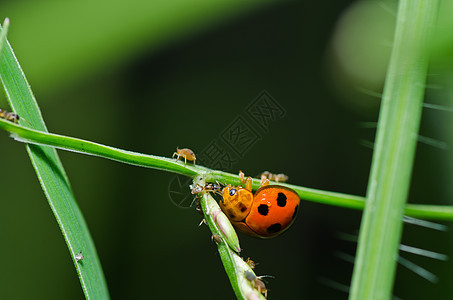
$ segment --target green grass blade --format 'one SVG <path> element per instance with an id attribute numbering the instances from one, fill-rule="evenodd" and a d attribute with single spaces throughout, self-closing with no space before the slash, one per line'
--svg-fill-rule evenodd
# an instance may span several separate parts
<path id="1" fill-rule="evenodd" d="M 401 237 L 404 208 L 407 200 L 421 114 L 428 63 L 427 45 L 437 12 L 438 0 L 401 0 L 399 4 L 393 48 L 383 94 L 376 141 L 367 193 L 367 199 L 359 235 L 358 248 L 351 289 L 350 299 L 390 299 L 391 297 L 397 261 L 398 249 Z"/>
<path id="2" fill-rule="evenodd" d="M 7 33 L 9 28 L 9 20 L 7 17 L 4 21 L 3 26 L 3 28 L 1 32 L 0 33 L 0 56 L 1 54 L 1 49 L 2 49 L 4 44 L 6 40 Z"/>
<path id="3" fill-rule="evenodd" d="M 101 266 L 97 253 L 86 224 L 73 195 L 69 182 L 55 149 L 51 147 L 32 145 L 27 145 L 26 147 L 42 187 L 62 232 L 75 265 L 84 293 L 88 299 L 108 299 L 109 295 Z M 7 95 L 8 100 L 14 112 L 31 123 L 36 130 L 47 131 L 39 109 L 29 85 L 9 44 L 5 42 L 1 50 L 0 63 L 0 77 Z M 77 261 L 75 257 L 81 250 L 84 260 Z"/>

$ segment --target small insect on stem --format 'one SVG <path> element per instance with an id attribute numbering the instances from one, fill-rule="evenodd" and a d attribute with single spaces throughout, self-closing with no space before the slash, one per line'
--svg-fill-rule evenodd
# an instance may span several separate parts
<path id="1" fill-rule="evenodd" d="M 197 194 L 202 192 L 203 191 L 216 193 L 221 195 L 221 187 L 219 182 L 215 183 L 208 183 L 203 186 L 197 184 L 196 186 L 190 186 L 192 195 L 193 194 Z"/>
<path id="2" fill-rule="evenodd" d="M 245 276 L 247 280 L 251 283 L 254 288 L 266 298 L 267 298 L 267 291 L 268 291 L 263 281 L 261 280 L 262 276 L 257 277 L 254 273 L 249 271 L 245 271 Z"/>
<path id="3" fill-rule="evenodd" d="M 191 193 L 195 195 L 197 195 L 196 196 L 193 201 L 192 200 L 191 207 L 195 202 L 196 204 L 196 209 L 199 214 L 204 215 L 203 210 L 202 212 L 200 201 L 199 202 L 200 193 L 203 191 L 208 192 L 212 192 L 221 195 L 221 187 L 219 182 L 215 183 L 208 183 L 203 186 L 202 186 L 198 184 L 190 185 Z"/>
<path id="4" fill-rule="evenodd" d="M 19 120 L 22 120 L 26 122 L 31 125 L 33 125 L 32 124 L 23 118 L 19 117 L 19 115 L 15 113 L 9 112 L 5 110 L 0 108 L 0 118 L 1 118 L 14 123 L 17 124 L 19 123 Z"/>
<path id="5" fill-rule="evenodd" d="M 221 236 L 217 235 L 218 234 L 213 234 L 211 238 L 212 238 L 212 240 L 216 242 L 218 244 L 222 242 L 222 240 Z"/>
<path id="6" fill-rule="evenodd" d="M 268 171 L 266 171 L 264 172 L 258 176 L 261 180 L 263 183 L 263 180 L 268 179 L 269 181 L 282 182 L 287 182 L 288 178 L 288 176 L 282 173 L 278 174 L 271 173 Z"/>
<path id="7" fill-rule="evenodd" d="M 76 262 L 78 262 L 84 259 L 84 255 L 83 257 L 81 250 L 75 257 Z"/>
<path id="8" fill-rule="evenodd" d="M 19 115 L 15 114 L 16 113 L 9 112 L 5 110 L 0 108 L 0 118 L 4 119 L 17 124 L 18 123 L 20 118 Z"/>
<path id="9" fill-rule="evenodd" d="M 249 265 L 249 267 L 253 270 L 255 268 L 256 264 L 254 261 L 249 258 L 246 258 L 248 259 L 244 261 Z"/>
<path id="10" fill-rule="evenodd" d="M 192 161 L 194 161 L 193 162 L 195 166 L 196 156 L 192 150 L 187 148 L 180 149 L 178 148 L 177 147 L 176 152 L 174 152 L 172 157 L 173 159 L 176 155 L 178 157 L 175 159 L 179 160 L 181 156 L 182 157 L 184 158 L 185 164 L 187 164 L 187 160 Z"/>

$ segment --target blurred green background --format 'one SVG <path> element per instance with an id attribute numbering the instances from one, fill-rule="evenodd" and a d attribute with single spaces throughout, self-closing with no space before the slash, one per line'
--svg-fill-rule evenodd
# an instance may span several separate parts
<path id="1" fill-rule="evenodd" d="M 363 122 L 377 121 L 379 100 L 363 91 L 381 91 L 391 46 L 396 7 L 394 1 L 210 1 L 205 0 L 145 1 L 111 1 L 3 0 L 0 4 L 0 18 L 10 17 L 9 40 L 33 89 L 50 132 L 82 138 L 134 151 L 170 157 L 177 146 L 190 148 L 198 154 L 219 136 L 264 89 L 287 111 L 285 116 L 270 123 L 267 132 L 257 128 L 261 138 L 226 171 L 255 175 L 265 170 L 287 173 L 292 184 L 365 196 L 372 153 L 362 142 L 374 139 L 374 129 L 362 129 Z M 178 208 L 169 198 L 169 185 L 174 175 L 59 150 L 77 199 L 93 236 L 113 299 L 170 298 L 199 299 L 233 299 L 234 295 L 207 227 L 197 227 L 202 217 L 193 209 Z M 23 145 L 12 141 L 5 132 L 0 135 L 2 158 L 0 228 L 1 246 L 0 299 L 81 299 L 83 294 L 63 238 L 38 182 Z M 340 240 L 339 233 L 357 234 L 361 212 L 305 202 L 292 229 L 276 239 L 260 240 L 241 235 L 242 255 L 257 262 L 256 273 L 276 276 L 267 282 L 271 299 L 346 299 L 348 294 L 324 284 L 325 279 L 349 285 L 353 265 L 336 258 L 338 252 L 354 254 L 356 244 Z M 414 203 L 453 204 L 451 151 L 419 143 L 409 201 Z M 433 284 L 403 267 L 398 267 L 394 294 L 402 299 L 452 298 L 453 290 L 449 284 L 453 271 L 451 261 L 442 262 L 404 253 L 407 258 L 437 275 L 440 282 Z M 430 73 L 426 102 L 452 106 L 451 71 L 451 51 L 441 51 Z M 406 224 L 402 243 L 452 255 L 452 234 Z M 451 146 L 453 117 L 451 112 L 425 109 L 420 133 Z M 3 93 L 0 107 L 8 107 Z"/>

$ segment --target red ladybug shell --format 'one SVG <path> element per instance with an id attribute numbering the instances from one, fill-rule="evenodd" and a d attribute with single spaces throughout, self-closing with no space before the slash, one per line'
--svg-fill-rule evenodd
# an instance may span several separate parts
<path id="1" fill-rule="evenodd" d="M 294 190 L 278 185 L 269 185 L 262 187 L 256 191 L 251 202 L 250 210 L 243 220 L 238 220 L 230 217 L 228 211 L 225 212 L 232 222 L 235 227 L 249 235 L 256 236 L 262 238 L 269 238 L 274 237 L 282 233 L 289 228 L 295 219 L 300 202 L 300 198 Z"/>

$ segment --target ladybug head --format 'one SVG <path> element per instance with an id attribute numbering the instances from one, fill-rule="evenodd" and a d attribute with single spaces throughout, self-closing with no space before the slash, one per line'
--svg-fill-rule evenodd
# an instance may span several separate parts
<path id="1" fill-rule="evenodd" d="M 222 202 L 228 202 L 234 200 L 238 195 L 236 187 L 234 187 L 230 185 L 227 185 L 222 191 Z"/>

